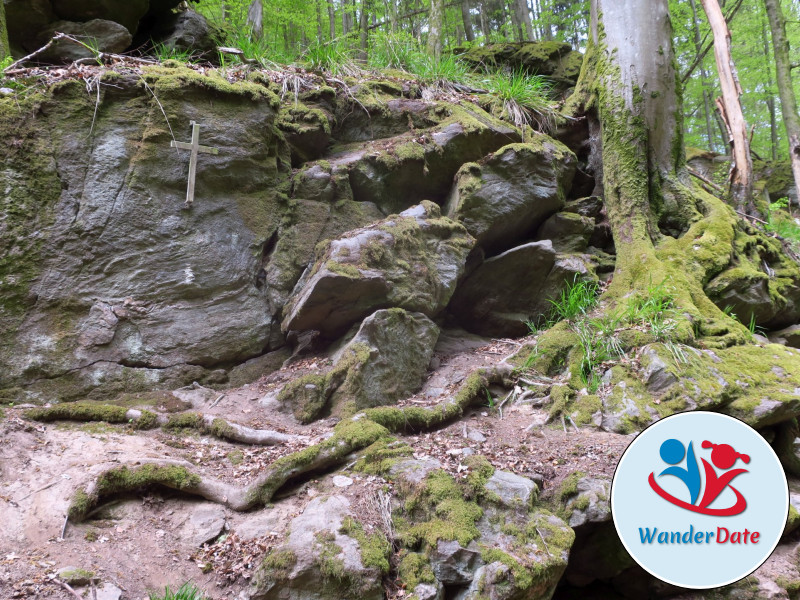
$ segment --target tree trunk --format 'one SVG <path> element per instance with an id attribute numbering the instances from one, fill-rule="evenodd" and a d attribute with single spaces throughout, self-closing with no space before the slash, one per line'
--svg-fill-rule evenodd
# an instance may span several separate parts
<path id="1" fill-rule="evenodd" d="M 708 149 L 715 152 L 715 139 L 712 121 L 712 114 L 713 110 L 710 99 L 710 94 L 708 88 L 708 75 L 701 59 L 700 68 L 702 93 L 705 116 L 707 140 Z M 690 0 L 693 20 L 694 42 L 697 56 L 700 56 L 702 49 L 702 44 L 695 0 Z"/>
<path id="2" fill-rule="evenodd" d="M 331 40 L 335 39 L 336 35 L 335 7 L 333 0 L 328 0 L 328 6 L 329 28 L 329 39 Z"/>
<path id="3" fill-rule="evenodd" d="M 248 9 L 247 18 L 247 23 L 253 36 L 257 39 L 261 38 L 263 34 L 263 7 L 262 0 L 252 0 L 252 1 Z"/>
<path id="4" fill-rule="evenodd" d="M 441 37 L 444 14 L 444 7 L 443 9 L 444 0 L 431 0 L 429 23 L 429 29 L 427 47 L 428 53 L 432 55 L 437 63 L 441 57 L 442 45 L 442 41 Z"/>
<path id="5" fill-rule="evenodd" d="M 527 0 L 514 0 L 514 5 L 517 16 L 517 20 L 519 21 L 521 28 L 521 41 L 532 41 L 534 38 L 532 25 L 527 3 Z"/>
<path id="6" fill-rule="evenodd" d="M 512 0 L 512 3 L 510 15 L 512 27 L 513 36 L 515 41 L 519 42 L 523 41 L 523 36 L 522 23 L 519 17 L 519 14 L 517 0 Z"/>
<path id="7" fill-rule="evenodd" d="M 768 87 L 765 94 L 765 99 L 770 117 L 770 141 L 771 159 L 773 162 L 777 160 L 778 140 L 776 109 L 775 101 L 773 91 L 772 66 L 770 58 L 770 46 L 767 31 L 767 24 L 762 13 L 762 38 L 764 50 L 765 64 L 767 72 L 767 83 Z"/>
<path id="8" fill-rule="evenodd" d="M 796 189 L 800 199 L 800 122 L 798 118 L 797 103 L 792 85 L 791 74 L 791 65 L 789 59 L 789 45 L 785 30 L 785 20 L 778 0 L 764 0 L 771 29 L 776 66 L 777 82 L 781 104 L 783 118 L 787 134 L 792 171 L 794 176 Z"/>
<path id="9" fill-rule="evenodd" d="M 369 23 L 368 12 L 369 14 L 368 0 L 361 0 L 360 23 L 360 47 L 363 60 L 366 60 L 366 55 L 368 47 L 368 33 Z"/>
<path id="10" fill-rule="evenodd" d="M 6 57 L 10 56 L 10 51 L 4 7 L 4 2 L 0 0 L 0 61 L 4 60 Z"/>
<path id="11" fill-rule="evenodd" d="M 479 7 L 480 11 L 480 21 L 482 34 L 484 38 L 483 44 L 490 43 L 491 37 L 490 35 L 491 33 L 486 12 L 486 0 L 481 0 Z"/>
<path id="12" fill-rule="evenodd" d="M 756 216 L 757 212 L 753 203 L 752 184 L 752 161 L 750 153 L 749 137 L 739 98 L 742 92 L 731 56 L 730 47 L 731 35 L 717 0 L 701 0 L 713 32 L 715 57 L 719 76 L 722 97 L 717 102 L 730 135 L 732 157 L 730 177 L 732 199 L 736 207 L 750 215 Z"/>
<path id="13" fill-rule="evenodd" d="M 461 10 L 464 32 L 467 42 L 474 42 L 474 34 L 472 29 L 469 2 L 469 0 L 462 0 L 461 5 Z"/>
<path id="14" fill-rule="evenodd" d="M 315 0 L 316 17 L 317 27 L 317 43 L 321 42 L 323 36 L 322 33 L 322 17 L 321 4 L 322 0 Z"/>

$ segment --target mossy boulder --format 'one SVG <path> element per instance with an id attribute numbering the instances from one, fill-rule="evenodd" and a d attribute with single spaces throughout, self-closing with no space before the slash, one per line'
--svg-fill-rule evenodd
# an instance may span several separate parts
<path id="1" fill-rule="evenodd" d="M 558 141 L 540 134 L 530 142 L 507 145 L 476 163 L 467 163 L 460 169 L 444 210 L 447 216 L 462 223 L 481 247 L 491 254 L 508 249 L 525 238 L 531 236 L 548 217 L 563 207 L 575 170 L 577 160 L 572 152 Z"/>
<path id="2" fill-rule="evenodd" d="M 488 259 L 473 271 L 458 287 L 449 308 L 466 330 L 479 334 L 498 337 L 521 336 L 529 332 L 528 322 L 541 322 L 552 309 L 552 301 L 558 299 L 562 291 L 577 278 L 589 280 L 596 279 L 590 261 L 579 255 L 560 255 L 556 253 L 550 241 L 546 240 L 522 245 Z"/>
<path id="3" fill-rule="evenodd" d="M 537 231 L 537 240 L 550 240 L 555 250 L 562 253 L 580 253 L 586 251 L 595 229 L 595 219 L 574 213 L 566 212 L 559 212 L 547 219 Z"/>
<path id="4" fill-rule="evenodd" d="M 115 21 L 104 19 L 93 19 L 86 22 L 56 21 L 40 32 L 38 36 L 39 46 L 43 46 L 58 32 L 64 33 L 77 38 L 94 40 L 99 51 L 111 53 L 120 53 L 130 46 L 132 39 L 131 32 L 123 25 Z M 49 49 L 36 57 L 42 62 L 61 63 L 70 63 L 76 60 L 94 58 L 95 54 L 92 50 L 72 42 L 61 40 L 52 45 Z"/>
<path id="5" fill-rule="evenodd" d="M 256 571 L 248 597 L 252 600 L 339 600 L 343 598 L 360 598 L 366 600 L 380 600 L 384 597 L 381 578 L 389 569 L 388 557 L 391 546 L 381 533 L 368 534 L 358 521 L 355 509 L 344 495 L 316 497 L 307 504 L 303 512 L 289 522 L 289 533 L 284 543 L 270 551 Z"/>
<path id="6" fill-rule="evenodd" d="M 440 329 L 424 315 L 394 308 L 376 312 L 364 320 L 353 338 L 336 354 L 332 368 L 323 375 L 306 375 L 286 385 L 278 395 L 278 400 L 291 408 L 299 421 L 308 422 L 316 419 L 329 409 L 336 413 L 351 412 L 371 407 L 390 404 L 405 398 L 419 389 L 424 379 Z"/>
<path id="7" fill-rule="evenodd" d="M 510 42 L 489 44 L 482 46 L 474 46 L 468 49 L 456 48 L 454 51 L 461 59 L 479 69 L 483 69 L 487 66 L 504 67 L 510 70 L 522 69 L 531 74 L 547 76 L 563 87 L 573 87 L 580 72 L 584 56 L 579 52 L 573 50 L 569 44 L 553 41 L 511 43 Z"/>
<path id="8" fill-rule="evenodd" d="M 419 131 L 413 130 L 390 138 L 364 143 L 356 143 L 337 148 L 328 158 L 333 167 L 347 167 L 354 200 L 373 202 L 387 214 L 401 211 L 425 199 L 441 203 L 445 200 L 452 184 L 453 177 L 463 163 L 476 160 L 512 141 L 520 140 L 520 133 L 516 128 L 490 115 L 475 105 L 467 103 L 455 104 L 439 102 L 435 108 L 439 121 L 435 126 Z"/>
<path id="9" fill-rule="evenodd" d="M 438 206 L 428 201 L 415 207 L 370 226 L 353 231 L 329 243 L 309 274 L 300 282 L 286 310 L 282 326 L 284 330 L 318 330 L 328 337 L 334 338 L 345 332 L 350 326 L 379 308 L 396 307 L 433 317 L 445 308 L 464 269 L 465 261 L 473 245 L 473 239 L 460 224 L 441 217 Z"/>

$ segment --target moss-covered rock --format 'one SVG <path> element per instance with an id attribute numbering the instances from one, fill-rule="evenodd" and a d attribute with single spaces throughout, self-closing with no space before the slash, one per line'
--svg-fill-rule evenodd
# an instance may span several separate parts
<path id="1" fill-rule="evenodd" d="M 398 307 L 432 317 L 441 312 L 449 301 L 474 241 L 461 225 L 440 216 L 439 207 L 428 201 L 420 205 L 368 227 L 356 230 L 330 243 L 317 261 L 309 277 L 302 282 L 288 306 L 282 326 L 284 330 L 319 330 L 327 337 L 335 337 L 362 318 L 381 307 Z"/>
<path id="2" fill-rule="evenodd" d="M 531 142 L 506 145 L 477 163 L 467 163 L 460 168 L 444 211 L 447 216 L 462 223 L 488 253 L 493 254 L 511 247 L 517 242 L 532 234 L 548 217 L 563 207 L 575 171 L 576 159 L 574 154 L 560 143 L 544 135 L 537 135 Z"/>

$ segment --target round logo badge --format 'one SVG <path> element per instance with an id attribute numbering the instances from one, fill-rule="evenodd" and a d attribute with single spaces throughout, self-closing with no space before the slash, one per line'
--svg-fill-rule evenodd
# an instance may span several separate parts
<path id="1" fill-rule="evenodd" d="M 700 589 L 724 586 L 745 577 L 759 567 L 773 552 L 783 532 L 788 514 L 789 496 L 787 481 L 779 460 L 769 444 L 753 429 L 737 419 L 716 413 L 698 411 L 673 415 L 657 422 L 638 435 L 625 451 L 616 469 L 611 490 L 611 509 L 616 530 L 626 550 L 637 563 L 655 577 L 677 586 Z"/>

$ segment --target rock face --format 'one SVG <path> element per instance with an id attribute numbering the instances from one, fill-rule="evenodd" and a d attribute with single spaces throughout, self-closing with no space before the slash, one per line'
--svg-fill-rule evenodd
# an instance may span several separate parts
<path id="1" fill-rule="evenodd" d="M 423 313 L 430 318 L 441 312 L 447 305 L 463 272 L 466 259 L 473 245 L 473 239 L 461 225 L 440 216 L 439 207 L 428 201 L 371 226 L 350 232 L 342 238 L 332 241 L 309 275 L 302 280 L 288 306 L 282 326 L 284 330 L 317 330 L 333 338 L 343 333 L 350 326 L 377 308 L 396 307 Z"/>
<path id="2" fill-rule="evenodd" d="M 459 319 L 466 329 L 482 335 L 503 337 L 525 335 L 528 331 L 527 320 L 536 321 L 551 310 L 552 304 L 548 301 L 557 299 L 563 289 L 577 277 L 590 279 L 594 278 L 590 265 L 582 258 L 576 255 L 557 255 L 549 239 L 520 246 L 488 259 L 463 281 L 457 290 L 449 308 Z"/>
<path id="3" fill-rule="evenodd" d="M 564 206 L 564 201 L 575 171 L 576 159 L 574 154 L 560 143 L 542 134 L 531 143 L 507 145 L 478 163 L 465 164 L 459 171 L 444 212 L 448 217 L 462 222 L 481 247 L 491 254 L 509 248 L 527 236 L 531 236 L 542 222 Z"/>
<path id="4" fill-rule="evenodd" d="M 356 531 L 360 526 L 357 522 L 349 500 L 345 496 L 317 497 L 308 504 L 302 514 L 291 520 L 287 541 L 282 545 L 270 551 L 256 574 L 249 600 L 339 600 L 343 598 L 362 598 L 366 600 L 380 600 L 384 597 L 380 570 L 373 566 L 364 565 L 363 557 L 365 549 L 356 538 L 342 531 Z M 391 546 L 385 543 L 387 553 Z"/>
<path id="5" fill-rule="evenodd" d="M 130 46 L 132 37 L 128 29 L 119 23 L 104 19 L 95 19 L 85 22 L 57 21 L 39 33 L 38 42 L 40 47 L 45 45 L 53 36 L 57 32 L 65 33 L 82 40 L 90 40 L 89 45 L 96 44 L 96 49 L 101 52 L 120 53 Z M 62 40 L 53 45 L 50 49 L 36 57 L 45 62 L 70 62 L 80 59 L 95 57 L 93 50 L 71 42 Z"/>

